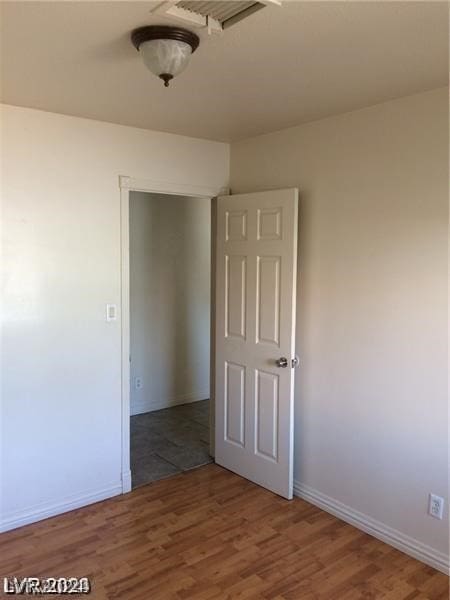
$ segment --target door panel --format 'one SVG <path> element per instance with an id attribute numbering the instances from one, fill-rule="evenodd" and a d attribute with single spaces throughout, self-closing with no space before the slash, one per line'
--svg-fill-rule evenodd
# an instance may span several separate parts
<path id="1" fill-rule="evenodd" d="M 295 355 L 296 256 L 297 250 L 297 189 L 290 189 L 222 197 L 217 200 L 216 274 L 216 431 L 215 450 L 217 463 L 287 498 L 292 498 L 293 454 L 293 394 L 294 372 L 290 361 Z M 276 364 L 280 357 L 286 357 L 287 366 L 283 369 Z"/>
<path id="2" fill-rule="evenodd" d="M 245 241 L 247 238 L 247 211 L 243 210 L 241 211 L 237 210 L 235 211 L 231 210 L 226 212 L 226 241 Z"/>
<path id="3" fill-rule="evenodd" d="M 258 209 L 257 214 L 258 218 L 257 239 L 265 241 L 270 240 L 278 240 L 282 239 L 281 228 L 282 208 L 278 207 L 276 208 Z"/>
<path id="4" fill-rule="evenodd" d="M 225 439 L 230 442 L 237 444 L 243 447 L 245 446 L 245 366 L 226 361 L 225 366 L 226 371 L 225 380 Z"/>
<path id="5" fill-rule="evenodd" d="M 229 256 L 225 256 L 226 264 L 225 287 L 226 301 L 225 336 L 228 338 L 232 337 L 245 339 L 246 335 L 246 301 L 247 281 L 246 256 Z"/>
<path id="6" fill-rule="evenodd" d="M 279 347 L 280 304 L 280 282 L 281 264 L 280 257 L 275 257 L 257 256 L 257 277 L 256 300 L 256 308 L 257 312 L 256 319 L 257 330 L 256 335 L 256 343 L 264 343 L 273 345 Z"/>
<path id="7" fill-rule="evenodd" d="M 277 462 L 278 456 L 278 435 L 279 381 L 278 375 L 258 370 L 256 372 L 256 389 L 255 393 L 256 397 L 255 424 L 256 437 L 255 452 L 261 456 Z"/>

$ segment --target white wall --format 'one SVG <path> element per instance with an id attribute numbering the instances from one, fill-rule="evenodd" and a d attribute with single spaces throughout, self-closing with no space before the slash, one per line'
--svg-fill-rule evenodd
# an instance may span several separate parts
<path id="1" fill-rule="evenodd" d="M 2 172 L 3 310 L 4 320 L 2 336 L 2 414 L 1 515 L 3 527 L 10 527 L 101 497 L 121 492 L 121 348 L 120 321 L 105 323 L 105 303 L 120 303 L 120 197 L 118 183 L 119 174 L 140 178 L 221 188 L 228 183 L 228 145 L 3 105 L 1 112 Z"/>
<path id="2" fill-rule="evenodd" d="M 210 338 L 210 269 L 211 237 L 211 203 L 208 199 L 130 192 L 130 308 L 131 358 L 131 413 L 135 414 L 209 398 Z M 143 387 L 137 390 L 134 384 L 137 376 L 142 379 Z"/>
<path id="3" fill-rule="evenodd" d="M 445 88 L 232 144 L 231 155 L 231 185 L 233 193 L 278 187 L 299 186 L 300 207 L 297 344 L 302 363 L 297 375 L 295 425 L 295 477 L 298 489 L 344 504 L 381 526 L 394 527 L 393 535 L 401 535 L 439 560 L 448 561 L 447 304 L 448 142 L 448 96 Z M 426 516 L 429 491 L 445 497 L 447 504 L 443 522 Z"/>

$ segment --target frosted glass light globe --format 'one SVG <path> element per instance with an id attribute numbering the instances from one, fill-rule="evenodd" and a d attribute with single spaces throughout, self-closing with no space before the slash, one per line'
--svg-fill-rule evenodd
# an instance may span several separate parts
<path id="1" fill-rule="evenodd" d="M 142 43 L 139 48 L 141 54 L 145 65 L 151 72 L 164 80 L 167 87 L 168 81 L 183 71 L 188 65 L 192 51 L 191 46 L 187 43 L 182 41 L 169 39 L 153 39 Z"/>

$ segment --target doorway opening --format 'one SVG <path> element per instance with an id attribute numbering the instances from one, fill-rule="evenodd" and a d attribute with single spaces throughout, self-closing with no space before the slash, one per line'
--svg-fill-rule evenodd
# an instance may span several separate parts
<path id="1" fill-rule="evenodd" d="M 133 488 L 130 466 L 130 382 L 136 390 L 145 388 L 145 383 L 136 372 L 131 378 L 130 291 L 130 198 L 134 191 L 159 195 L 160 207 L 184 198 L 168 220 L 169 238 L 162 238 L 150 254 L 157 254 L 156 266 L 149 278 L 157 297 L 163 300 L 160 314 L 152 308 L 147 296 L 144 300 L 148 314 L 157 329 L 164 314 L 181 297 L 184 314 L 203 305 L 204 309 L 193 313 L 203 315 L 210 345 L 208 355 L 203 361 L 210 376 L 210 452 L 216 463 L 288 499 L 293 498 L 294 370 L 300 361 L 295 354 L 295 324 L 297 271 L 298 189 L 294 188 L 230 195 L 226 191 L 197 186 L 153 182 L 120 176 L 121 212 L 122 420 L 122 489 L 124 494 Z M 168 264 L 179 264 L 173 259 L 175 242 L 183 240 L 182 250 L 174 253 L 181 260 L 190 255 L 191 245 L 187 244 L 185 233 L 174 233 L 174 224 L 189 198 L 207 202 L 209 243 L 197 255 L 209 260 L 209 302 L 187 302 L 187 290 L 190 285 L 197 291 L 199 276 L 196 269 L 181 268 L 182 282 L 177 288 L 175 276 L 167 277 Z M 155 377 L 166 371 L 174 381 L 187 374 L 192 382 L 192 373 L 196 350 L 187 352 L 182 366 L 173 363 L 180 345 L 185 345 L 183 332 L 194 331 L 194 340 L 200 329 L 190 316 L 183 330 L 177 323 L 179 313 L 175 310 L 173 319 L 168 321 L 174 330 L 175 348 L 165 362 L 159 362 L 160 368 Z M 157 272 L 163 272 L 177 292 L 169 296 L 157 282 Z M 153 331 L 151 337 L 156 343 L 156 357 L 167 342 L 167 334 Z M 174 397 L 170 407 L 208 398 L 194 396 Z M 180 465 L 165 452 L 164 460 L 176 467 L 177 472 L 200 465 Z M 165 410 L 157 400 L 146 412 Z M 164 246 L 172 252 L 171 259 L 158 254 Z M 207 447 L 207 437 L 204 429 L 198 439 Z M 156 224 L 152 229 L 157 237 L 164 228 Z M 198 226 L 198 218 L 182 218 Z M 152 360 L 147 370 L 152 384 Z M 142 437 L 151 437 L 152 426 Z M 136 453 L 133 467 L 140 466 Z M 194 423 L 205 418 L 197 414 Z M 134 414 L 145 413 L 140 406 Z M 191 239 L 198 241 L 199 232 Z M 172 440 L 173 446 L 183 447 Z"/>
<path id="2" fill-rule="evenodd" d="M 212 462 L 210 454 L 210 403 L 211 247 L 211 201 L 200 197 L 129 191 L 129 238 L 130 392 L 130 456 L 131 480 L 133 488 Z"/>

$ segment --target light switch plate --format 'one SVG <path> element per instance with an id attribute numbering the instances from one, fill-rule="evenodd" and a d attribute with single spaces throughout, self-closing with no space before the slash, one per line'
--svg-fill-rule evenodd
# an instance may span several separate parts
<path id="1" fill-rule="evenodd" d="M 111 321 L 116 321 L 117 319 L 117 305 L 113 304 L 107 304 L 106 307 L 106 321 L 110 322 Z"/>

